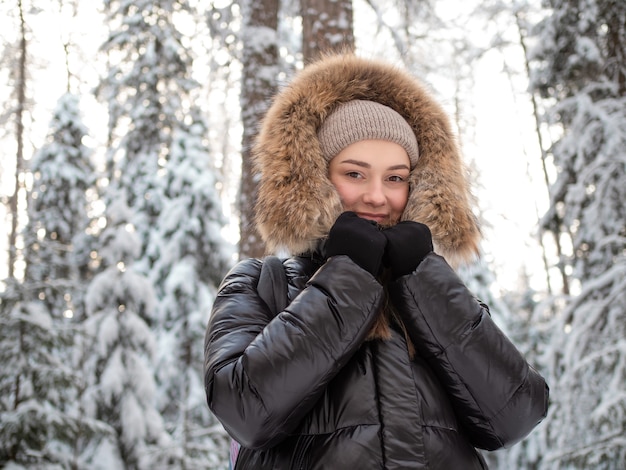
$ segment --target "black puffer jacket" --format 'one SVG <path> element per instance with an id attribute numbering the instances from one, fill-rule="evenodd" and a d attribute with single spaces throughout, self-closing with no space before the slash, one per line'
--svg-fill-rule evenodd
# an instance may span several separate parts
<path id="1" fill-rule="evenodd" d="M 389 294 L 417 351 L 411 361 L 403 332 L 393 326 L 391 340 L 365 340 L 384 299 L 383 288 L 376 279 L 345 256 L 332 257 L 324 264 L 308 256 L 290 258 L 284 263 L 289 284 L 290 305 L 275 317 L 256 291 L 262 261 L 249 259 L 236 265 L 223 281 L 215 302 L 206 337 L 205 384 L 209 406 L 230 434 L 243 445 L 236 469 L 448 469 L 480 469 L 486 466 L 474 447 L 493 449 L 511 445 L 524 437 L 547 413 L 548 388 L 541 376 L 529 366 L 513 345 L 494 324 L 485 306 L 477 301 L 442 258 L 432 252 L 415 271 L 390 285 Z"/>

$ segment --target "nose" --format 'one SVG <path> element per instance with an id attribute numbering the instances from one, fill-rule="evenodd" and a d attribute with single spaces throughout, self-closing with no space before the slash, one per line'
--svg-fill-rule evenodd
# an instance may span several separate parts
<path id="1" fill-rule="evenodd" d="M 379 182 L 371 182 L 367 187 L 363 195 L 363 201 L 367 204 L 377 207 L 381 206 L 385 204 L 386 198 L 382 184 Z"/>

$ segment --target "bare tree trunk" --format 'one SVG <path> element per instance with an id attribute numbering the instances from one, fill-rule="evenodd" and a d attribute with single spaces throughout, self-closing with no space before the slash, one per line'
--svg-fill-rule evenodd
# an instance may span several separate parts
<path id="1" fill-rule="evenodd" d="M 616 7 L 609 2 L 605 4 L 601 3 L 601 8 L 605 8 L 609 10 L 606 14 L 608 21 L 606 22 L 607 32 L 607 57 L 612 58 L 607 65 L 609 69 L 608 74 L 611 79 L 617 84 L 617 94 L 622 97 L 626 96 L 626 29 L 623 22 L 624 17 L 610 10 Z"/>
<path id="2" fill-rule="evenodd" d="M 25 90 L 26 86 L 26 57 L 27 51 L 26 28 L 24 17 L 24 8 L 21 0 L 18 0 L 18 7 L 20 26 L 20 42 L 18 50 L 17 79 L 16 84 L 17 106 L 15 116 L 15 126 L 17 149 L 15 167 L 15 190 L 9 201 L 9 207 L 11 222 L 9 237 L 8 277 L 12 279 L 15 275 L 15 266 L 18 256 L 16 244 L 17 240 L 19 220 L 18 209 L 18 202 L 24 186 L 23 169 L 24 171 L 24 127 L 23 116 L 26 105 L 26 94 Z"/>
<path id="3" fill-rule="evenodd" d="M 538 102 L 535 95 L 531 90 L 530 94 L 535 122 L 535 128 L 541 155 L 542 168 L 547 191 L 550 196 L 550 184 L 546 162 L 548 157 L 547 156 L 540 126 L 541 121 Z M 569 286 L 569 280 L 563 264 L 561 261 L 563 257 L 563 252 L 558 231 L 554 231 L 553 235 L 559 261 L 558 266 L 561 276 L 563 293 L 567 295 L 570 291 Z M 524 54 L 524 61 L 527 75 L 530 79 L 531 74 L 530 67 L 528 60 L 528 54 L 522 22 L 517 11 L 515 15 L 520 41 Z M 549 264 L 547 258 L 546 249 L 543 237 L 544 233 L 544 227 L 539 222 L 539 242 L 542 249 L 542 255 L 549 293 L 552 292 L 549 270 Z M 557 228 L 564 225 L 560 219 L 553 222 Z M 559 216 L 555 212 L 555 219 Z"/>
<path id="4" fill-rule="evenodd" d="M 72 91 L 72 81 L 74 77 L 71 70 L 70 60 L 71 56 L 71 51 L 72 45 L 70 40 L 70 36 L 68 31 L 62 31 L 62 39 L 64 52 L 66 77 L 67 82 L 66 86 L 66 90 L 68 93 Z M 63 0 L 59 0 L 59 13 L 63 16 L 63 9 L 64 5 L 68 5 L 72 10 L 72 14 L 75 18 L 77 14 L 77 5 L 75 1 Z"/>
<path id="5" fill-rule="evenodd" d="M 275 0 L 248 0 L 242 8 L 244 21 L 243 40 L 243 70 L 241 96 L 240 100 L 242 112 L 243 133 L 242 148 L 242 165 L 241 186 L 239 198 L 240 228 L 240 239 L 239 254 L 241 258 L 258 257 L 265 255 L 265 247 L 254 226 L 254 207 L 256 199 L 257 187 L 252 170 L 250 150 L 258 129 L 259 122 L 266 110 L 277 87 L 278 63 L 278 53 L 277 34 L 279 1 Z"/>
<path id="6" fill-rule="evenodd" d="M 352 0 L 301 0 L 301 10 L 303 34 L 302 49 L 303 58 L 306 63 L 316 59 L 321 53 L 336 51 L 352 51 L 356 48 L 353 31 L 353 11 Z"/>

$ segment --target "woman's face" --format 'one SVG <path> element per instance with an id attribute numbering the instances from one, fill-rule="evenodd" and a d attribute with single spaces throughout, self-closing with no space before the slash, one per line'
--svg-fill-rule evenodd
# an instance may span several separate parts
<path id="1" fill-rule="evenodd" d="M 352 211 L 362 218 L 375 221 L 380 225 L 387 226 L 396 224 L 399 220 L 407 203 L 409 192 L 408 180 L 410 172 L 410 163 L 408 155 L 402 146 L 392 142 L 381 140 L 364 140 L 352 144 L 345 148 L 330 161 L 329 170 L 329 177 L 339 194 L 344 211 Z"/>

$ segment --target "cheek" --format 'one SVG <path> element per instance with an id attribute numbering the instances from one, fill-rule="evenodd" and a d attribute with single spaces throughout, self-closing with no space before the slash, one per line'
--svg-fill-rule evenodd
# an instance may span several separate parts
<path id="1" fill-rule="evenodd" d="M 355 189 L 352 185 L 348 184 L 343 184 L 339 183 L 334 185 L 339 195 L 341 202 L 345 209 L 353 204 L 357 197 Z"/>
<path id="2" fill-rule="evenodd" d="M 398 217 L 403 213 L 408 201 L 408 197 L 409 193 L 408 189 L 405 191 L 401 191 L 397 193 L 399 194 L 395 194 L 391 201 L 392 208 Z"/>

